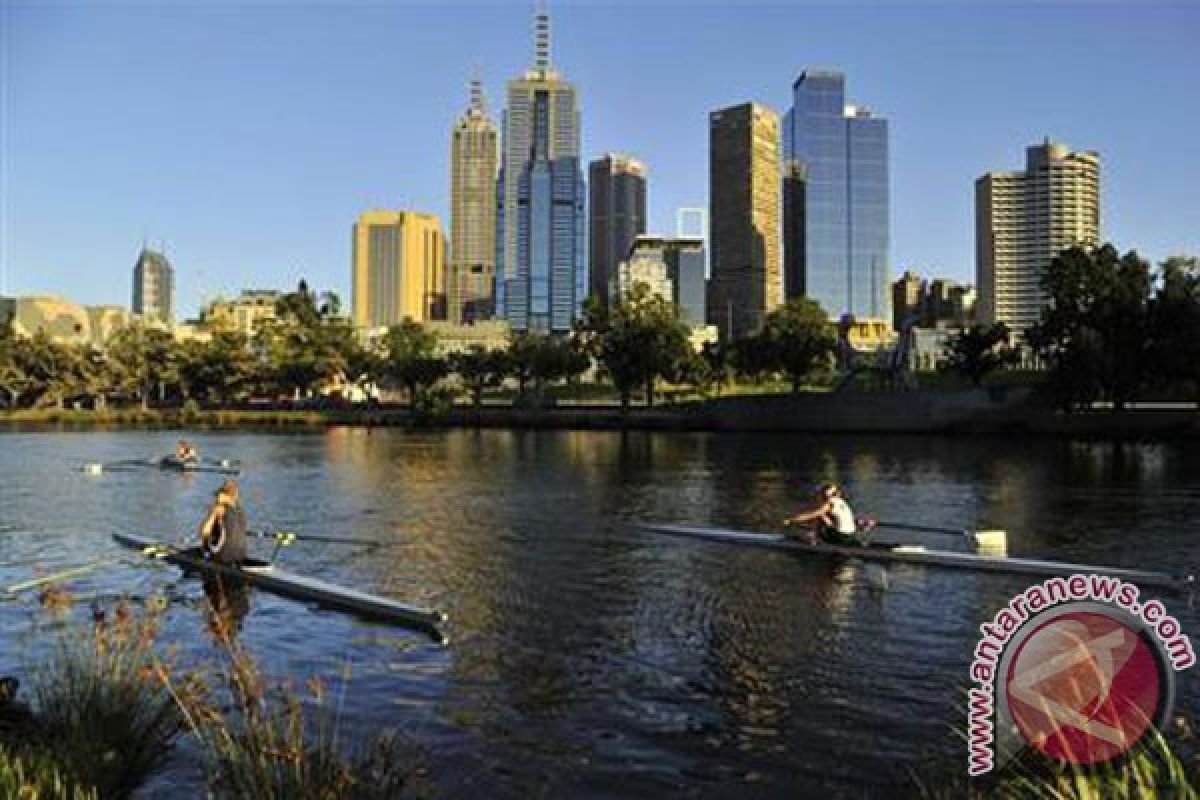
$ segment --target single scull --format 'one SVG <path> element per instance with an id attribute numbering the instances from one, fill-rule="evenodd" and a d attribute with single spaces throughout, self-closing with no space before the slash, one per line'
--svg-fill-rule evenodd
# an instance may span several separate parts
<path id="1" fill-rule="evenodd" d="M 195 551 L 173 547 L 142 536 L 114 533 L 114 539 L 120 544 L 154 558 L 160 558 L 185 570 L 218 577 L 232 581 L 241 581 L 277 595 L 327 608 L 346 612 L 371 620 L 396 624 L 423 632 L 438 642 L 445 643 L 446 637 L 439 625 L 447 619 L 442 612 L 406 604 L 314 578 L 286 572 L 263 561 L 249 560 L 238 568 L 206 560 Z"/>

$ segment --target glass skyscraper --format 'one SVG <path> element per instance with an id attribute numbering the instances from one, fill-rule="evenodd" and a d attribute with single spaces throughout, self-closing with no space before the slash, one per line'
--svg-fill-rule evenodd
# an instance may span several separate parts
<path id="1" fill-rule="evenodd" d="M 787 211 L 794 218 L 784 221 L 788 267 L 787 297 L 807 296 L 817 301 L 832 318 L 849 313 L 858 318 L 890 319 L 888 121 L 845 103 L 844 77 L 840 72 L 810 69 L 802 72 L 793 85 L 793 107 L 785 114 L 783 135 L 785 162 L 793 164 L 803 183 L 784 187 Z M 790 196 L 799 190 L 803 197 Z"/>
<path id="2" fill-rule="evenodd" d="M 497 310 L 516 330 L 544 333 L 567 333 L 581 310 L 587 290 L 587 270 L 585 250 L 585 185 L 580 165 L 580 119 L 575 88 L 560 77 L 550 64 L 550 24 L 548 14 L 539 12 L 535 21 L 535 64 L 520 79 L 509 81 L 504 122 L 503 160 L 498 188 L 497 239 Z"/>

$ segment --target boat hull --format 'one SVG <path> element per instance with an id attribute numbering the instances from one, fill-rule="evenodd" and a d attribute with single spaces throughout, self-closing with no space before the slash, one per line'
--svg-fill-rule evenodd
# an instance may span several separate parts
<path id="1" fill-rule="evenodd" d="M 855 547 L 800 542 L 780 534 L 669 524 L 640 524 L 640 528 L 647 532 L 695 540 L 743 545 L 805 555 L 822 555 L 889 563 L 902 563 L 989 572 L 1051 576 L 1065 576 L 1094 573 L 1116 577 L 1141 584 L 1176 589 L 1190 588 L 1193 584 L 1191 577 L 1181 578 L 1158 572 L 1022 558 L 993 557 L 972 553 L 899 547 Z"/>
<path id="2" fill-rule="evenodd" d="M 114 539 L 123 546 L 140 551 L 151 557 L 160 558 L 187 571 L 231 581 L 239 581 L 286 598 L 314 604 L 320 607 L 350 613 L 365 619 L 399 625 L 422 632 L 439 642 L 445 643 L 446 638 L 439 626 L 446 619 L 444 614 L 434 610 L 409 605 L 317 579 L 286 572 L 262 561 L 250 561 L 240 566 L 227 565 L 204 559 L 197 551 L 174 548 L 148 538 L 129 534 L 115 534 Z"/>

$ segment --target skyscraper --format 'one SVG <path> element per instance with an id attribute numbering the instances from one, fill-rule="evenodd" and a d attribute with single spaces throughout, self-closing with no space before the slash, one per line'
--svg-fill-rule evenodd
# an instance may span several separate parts
<path id="1" fill-rule="evenodd" d="M 793 106 L 784 118 L 784 149 L 786 158 L 803 166 L 803 203 L 789 203 L 789 213 L 803 216 L 786 224 L 789 235 L 784 247 L 792 249 L 804 283 L 787 287 L 788 297 L 804 295 L 816 300 L 832 318 L 845 314 L 875 319 L 890 319 L 888 121 L 874 116 L 866 109 L 845 105 L 844 77 L 840 72 L 810 69 L 802 72 L 793 85 Z"/>
<path id="2" fill-rule="evenodd" d="M 635 236 L 646 232 L 646 171 L 642 162 L 622 154 L 609 154 L 589 164 L 589 247 L 590 293 L 607 303 L 609 284 L 617 265 L 628 257 Z"/>
<path id="3" fill-rule="evenodd" d="M 1042 144 L 1026 148 L 1026 171 L 988 173 L 976 180 L 976 252 L 979 320 L 986 324 L 1003 321 L 1013 333 L 1022 333 L 1038 321 L 1045 299 L 1039 284 L 1044 270 L 1056 255 L 1076 244 L 1095 245 L 1099 239 L 1099 155 L 1094 152 L 1073 152 L 1066 146 L 1046 139 Z"/>
<path id="4" fill-rule="evenodd" d="M 628 292 L 641 275 L 662 276 L 662 283 L 669 288 L 669 293 L 661 292 L 669 300 L 678 306 L 682 320 L 692 329 L 705 325 L 705 296 L 706 292 L 704 239 L 695 237 L 668 237 L 653 235 L 638 235 L 634 240 L 627 258 L 618 265 L 615 283 L 621 295 Z"/>
<path id="5" fill-rule="evenodd" d="M 370 328 L 395 325 L 407 319 L 418 323 L 445 317 L 445 239 L 440 222 L 435 215 L 408 211 L 371 210 L 361 213 L 353 229 L 353 320 L 356 325 Z"/>
<path id="6" fill-rule="evenodd" d="M 132 308 L 134 313 L 148 320 L 156 320 L 170 326 L 174 324 L 174 269 L 164 255 L 143 246 L 134 267 L 133 276 Z"/>
<path id="7" fill-rule="evenodd" d="M 498 189 L 498 260 L 497 299 L 499 311 L 517 331 L 567 333 L 580 311 L 587 288 L 587 268 L 584 250 L 584 224 L 585 184 L 580 168 L 580 116 L 575 88 L 553 69 L 550 59 L 550 18 L 543 10 L 535 15 L 535 60 L 530 70 L 508 84 L 502 163 Z"/>
<path id="8" fill-rule="evenodd" d="M 481 81 L 472 80 L 469 106 L 456 123 L 451 134 L 451 227 L 448 282 L 448 319 L 456 323 L 471 322 L 492 316 L 494 305 L 494 289 L 496 266 L 496 194 L 498 159 L 498 132 L 487 114 Z"/>
<path id="9" fill-rule="evenodd" d="M 736 339 L 756 331 L 767 313 L 782 303 L 783 293 L 780 248 L 780 208 L 779 117 L 775 111 L 754 103 L 747 103 L 710 113 L 710 218 L 711 276 L 707 298 L 708 323 L 717 326 L 723 340 Z"/>

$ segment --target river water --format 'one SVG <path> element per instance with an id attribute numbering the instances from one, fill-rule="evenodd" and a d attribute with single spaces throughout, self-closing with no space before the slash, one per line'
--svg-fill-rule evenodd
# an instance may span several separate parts
<path id="1" fill-rule="evenodd" d="M 255 527 L 380 540 L 386 549 L 298 543 L 280 559 L 291 570 L 447 611 L 449 646 L 255 592 L 238 636 L 270 676 L 324 675 L 342 698 L 341 725 L 348 739 L 395 727 L 423 753 L 438 797 L 891 797 L 907 771 L 934 756 L 963 765 L 963 693 L 978 628 L 1030 579 L 900 566 L 889 567 L 887 591 L 872 590 L 862 566 L 650 536 L 636 530 L 638 520 L 681 521 L 747 528 L 767 528 L 805 503 L 816 482 L 841 481 L 860 513 L 939 526 L 1005 528 L 1011 553 L 1179 572 L 1195 568 L 1200 504 L 1200 461 L 1185 446 L 958 439 L 581 432 L 450 431 L 426 433 L 339 428 L 314 433 L 194 433 L 204 455 L 241 460 L 244 499 Z M 154 457 L 170 451 L 178 434 L 151 432 L 17 432 L 0 434 L 0 585 L 120 553 L 110 534 L 130 531 L 173 541 L 195 528 L 220 477 L 135 469 L 86 475 L 82 463 Z M 179 643 L 184 660 L 215 658 L 215 646 L 205 631 L 202 588 L 170 567 L 148 567 L 132 557 L 70 583 L 84 614 L 89 597 L 169 595 L 164 639 Z M 0 673 L 24 672 L 46 652 L 53 629 L 30 596 L 0 602 Z M 146 796 L 187 796 L 200 790 L 185 747 Z M 1167 599 L 1190 634 L 1200 627 L 1186 600 Z M 1194 676 L 1186 672 L 1178 694 L 1184 704 L 1196 697 Z"/>

